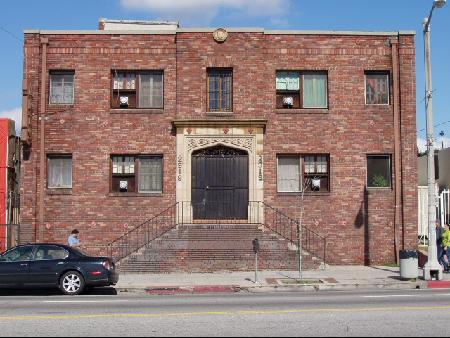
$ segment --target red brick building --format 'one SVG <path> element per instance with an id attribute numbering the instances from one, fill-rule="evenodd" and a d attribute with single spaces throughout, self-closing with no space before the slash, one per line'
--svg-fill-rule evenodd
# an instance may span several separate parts
<path id="1" fill-rule="evenodd" d="M 293 219 L 300 218 L 301 195 L 304 202 L 303 225 L 327 239 L 327 262 L 333 264 L 380 264 L 394 261 L 396 250 L 417 247 L 417 190 L 414 32 L 269 31 L 262 29 L 183 29 L 156 25 L 127 29 L 126 22 L 110 31 L 103 23 L 99 31 L 25 31 L 24 106 L 23 119 L 24 159 L 22 164 L 21 199 L 22 241 L 65 241 L 72 228 L 80 229 L 85 244 L 103 247 L 177 202 L 177 219 L 190 223 L 233 219 L 245 223 L 260 223 L 266 214 L 253 208 L 252 201 L 277 210 Z"/>

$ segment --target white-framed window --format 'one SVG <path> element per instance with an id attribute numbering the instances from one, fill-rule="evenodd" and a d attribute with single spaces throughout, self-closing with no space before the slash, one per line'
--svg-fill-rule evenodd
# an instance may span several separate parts
<path id="1" fill-rule="evenodd" d="M 70 105 L 74 104 L 74 81 L 75 73 L 72 71 L 51 71 L 50 74 L 50 94 L 49 96 L 50 100 L 50 104 L 59 105 Z"/>
<path id="2" fill-rule="evenodd" d="M 48 188 L 53 189 L 57 188 L 70 189 L 72 188 L 72 155 L 49 155 L 47 160 L 48 166 Z"/>
<path id="3" fill-rule="evenodd" d="M 390 105 L 390 89 L 389 72 L 365 72 L 365 95 L 366 105 Z"/>

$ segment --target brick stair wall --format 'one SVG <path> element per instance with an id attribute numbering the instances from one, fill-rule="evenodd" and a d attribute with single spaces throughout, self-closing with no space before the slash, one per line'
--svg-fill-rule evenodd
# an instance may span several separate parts
<path id="1" fill-rule="evenodd" d="M 298 269 L 297 255 L 296 248 L 285 239 L 269 230 L 263 230 L 256 224 L 213 225 L 201 224 L 181 225 L 182 226 L 169 232 L 160 238 L 152 242 L 134 254 L 127 257 L 118 263 L 119 270 L 123 273 L 157 273 L 190 272 L 249 271 L 254 270 L 255 258 L 252 247 L 252 242 L 256 237 L 260 242 L 259 269 L 270 270 L 294 270 Z M 308 269 L 317 269 L 322 262 L 304 251 L 303 258 L 303 268 Z"/>

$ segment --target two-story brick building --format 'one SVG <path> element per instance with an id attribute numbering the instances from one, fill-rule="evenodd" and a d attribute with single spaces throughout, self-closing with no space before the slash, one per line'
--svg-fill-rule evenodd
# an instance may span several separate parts
<path id="1" fill-rule="evenodd" d="M 158 24 L 102 21 L 98 31 L 54 31 L 30 30 L 25 32 L 23 138 L 25 143 L 21 185 L 22 241 L 65 241 L 73 227 L 81 231 L 83 241 L 91 246 L 104 246 L 175 204 L 178 224 L 234 223 L 238 227 L 249 222 L 271 227 L 266 209 L 278 210 L 276 214 L 299 220 L 303 203 L 302 224 L 327 240 L 327 262 L 334 264 L 377 264 L 395 261 L 396 250 L 417 246 L 417 190 L 414 32 L 273 31 L 261 29 L 183 29 L 169 23 Z M 187 244 L 184 253 L 196 246 Z"/>

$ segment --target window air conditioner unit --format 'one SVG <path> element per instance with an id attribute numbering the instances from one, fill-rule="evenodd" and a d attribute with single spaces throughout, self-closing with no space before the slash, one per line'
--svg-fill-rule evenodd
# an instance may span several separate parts
<path id="1" fill-rule="evenodd" d="M 128 181 L 120 181 L 120 191 L 123 192 L 127 192 L 128 190 Z"/>
<path id="2" fill-rule="evenodd" d="M 294 105 L 294 98 L 292 97 L 286 96 L 288 97 L 283 97 L 283 105 L 286 107 L 292 108 Z"/>
<path id="3" fill-rule="evenodd" d="M 127 96 L 120 96 L 119 100 L 120 102 L 120 107 L 123 108 L 128 108 L 129 106 L 129 97 Z"/>
<path id="4" fill-rule="evenodd" d="M 312 180 L 312 190 L 316 191 L 320 190 L 321 184 L 321 180 L 317 178 L 313 179 Z"/>

